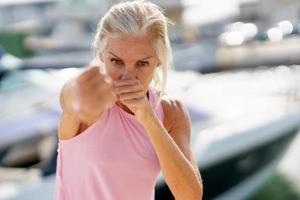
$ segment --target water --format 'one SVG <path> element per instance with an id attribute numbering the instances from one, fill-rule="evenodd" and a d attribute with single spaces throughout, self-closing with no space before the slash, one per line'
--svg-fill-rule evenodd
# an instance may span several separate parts
<path id="1" fill-rule="evenodd" d="M 271 177 L 269 181 L 251 198 L 248 199 L 251 200 L 300 200 L 300 192 L 293 186 L 295 186 L 286 175 L 284 175 L 281 173 L 277 172 L 273 177 Z"/>
<path id="2" fill-rule="evenodd" d="M 279 166 L 277 171 L 267 182 L 254 196 L 247 200 L 300 200 L 300 134 L 299 132 L 295 139 L 291 145 Z"/>

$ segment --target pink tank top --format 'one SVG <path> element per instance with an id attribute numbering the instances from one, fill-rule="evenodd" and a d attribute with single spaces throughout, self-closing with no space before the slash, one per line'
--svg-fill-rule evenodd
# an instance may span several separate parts
<path id="1" fill-rule="evenodd" d="M 134 115 L 128 113 L 115 104 L 104 111 L 99 120 L 89 127 L 82 133 L 70 139 L 64 140 L 59 140 L 57 163 L 56 181 L 54 195 L 54 200 L 154 200 L 154 194 L 155 182 L 160 170 L 160 164 L 154 149 L 146 132 L 143 126 L 136 120 Z M 149 100 L 150 104 L 155 111 L 162 123 L 163 116 L 163 112 L 160 102 L 156 108 L 157 97 L 154 88 L 149 88 Z"/>

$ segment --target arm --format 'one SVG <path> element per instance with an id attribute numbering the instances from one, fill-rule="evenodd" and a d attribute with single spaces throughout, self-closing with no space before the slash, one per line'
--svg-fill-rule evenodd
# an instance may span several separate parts
<path id="1" fill-rule="evenodd" d="M 107 83 L 104 79 L 104 75 L 100 74 L 98 67 L 91 67 L 82 72 L 78 77 L 75 77 L 66 82 L 62 88 L 60 94 L 60 104 L 62 109 L 62 113 L 60 122 L 59 126 L 58 135 L 60 139 L 69 139 L 81 133 L 95 122 L 100 117 L 107 105 L 111 104 L 115 99 L 113 92 L 113 87 L 111 83 Z M 73 105 L 76 103 L 77 107 Z"/>
<path id="2" fill-rule="evenodd" d="M 59 99 L 62 112 L 59 124 L 58 133 L 58 137 L 61 139 L 69 139 L 73 137 L 79 133 L 80 121 L 78 117 L 74 111 L 73 112 L 72 104 L 75 94 L 74 88 L 72 87 L 74 79 L 69 79 L 64 85 L 61 90 Z"/>
<path id="3" fill-rule="evenodd" d="M 145 90 L 139 80 L 122 80 L 116 82 L 116 90 L 120 100 L 134 113 L 136 118 L 145 128 L 158 157 L 163 174 L 167 183 L 173 194 L 177 200 L 198 200 L 202 198 L 203 189 L 202 188 L 202 183 L 199 171 L 189 146 L 191 130 L 190 129 L 190 121 L 189 116 L 184 106 L 178 101 L 162 101 L 162 105 L 164 110 L 166 122 L 165 122 L 167 130 L 157 117 L 145 95 Z"/>
<path id="4" fill-rule="evenodd" d="M 147 131 L 159 159 L 162 171 L 166 181 L 176 200 L 184 200 L 188 199 L 193 200 L 197 200 L 202 199 L 203 191 L 202 181 L 197 164 L 189 146 L 190 138 L 190 123 L 188 114 L 184 106 L 178 101 L 167 101 L 163 100 L 162 105 L 164 109 L 165 117 L 164 123 L 167 129 L 161 124 L 159 120 L 153 112 L 149 111 L 146 119 L 143 124 Z"/>

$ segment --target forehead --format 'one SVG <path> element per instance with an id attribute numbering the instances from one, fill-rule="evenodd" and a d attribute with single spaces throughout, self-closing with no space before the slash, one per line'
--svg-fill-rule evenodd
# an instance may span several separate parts
<path id="1" fill-rule="evenodd" d="M 106 47 L 106 51 L 114 53 L 114 54 L 123 59 L 140 59 L 144 57 L 151 56 L 155 56 L 154 41 L 152 36 L 148 34 L 141 34 L 143 35 L 133 36 L 121 36 L 114 38 L 108 38 Z"/>

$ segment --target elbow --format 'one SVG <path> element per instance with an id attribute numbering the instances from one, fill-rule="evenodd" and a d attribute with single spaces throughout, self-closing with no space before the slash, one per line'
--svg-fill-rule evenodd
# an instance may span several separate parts
<path id="1" fill-rule="evenodd" d="M 202 200 L 203 196 L 203 186 L 201 183 L 199 186 L 195 188 L 191 194 L 192 194 L 190 198 L 190 199 L 197 200 Z"/>
<path id="2" fill-rule="evenodd" d="M 201 181 L 199 184 L 194 184 L 189 186 L 191 187 L 188 188 L 183 192 L 183 190 L 181 190 L 182 192 L 176 194 L 179 194 L 176 196 L 174 196 L 176 200 L 188 200 L 186 199 L 193 200 L 202 200 L 203 196 L 203 186 Z"/>
<path id="3" fill-rule="evenodd" d="M 198 169 L 196 170 L 198 175 L 197 178 L 198 182 L 196 192 L 197 190 L 196 195 L 196 199 L 202 200 L 203 196 L 203 183 L 201 175 L 199 170 Z"/>
<path id="4" fill-rule="evenodd" d="M 196 199 L 202 200 L 203 196 L 203 185 L 201 182 L 198 192 L 197 191 L 196 196 L 197 194 Z"/>
<path id="5" fill-rule="evenodd" d="M 199 191 L 198 196 L 199 194 L 199 199 L 202 200 L 203 196 L 203 184 L 201 176 L 200 175 L 200 179 L 199 183 L 200 181 L 199 187 Z"/>
<path id="6" fill-rule="evenodd" d="M 198 183 L 193 185 L 195 186 L 192 188 L 194 188 L 191 193 L 192 194 L 190 199 L 201 200 L 202 200 L 203 196 L 203 185 L 202 181 L 201 176 L 200 176 L 197 182 Z"/>
<path id="7" fill-rule="evenodd" d="M 175 197 L 175 200 L 188 200 L 186 199 L 193 200 L 202 200 L 203 196 L 203 192 L 201 191 L 194 191 L 188 194 L 183 195 L 183 197 Z"/>
<path id="8" fill-rule="evenodd" d="M 196 181 L 190 186 L 190 190 L 191 189 L 189 193 L 190 193 L 190 198 L 188 199 L 198 200 L 202 200 L 203 196 L 203 186 L 202 179 L 200 173 L 196 173 L 198 174 Z"/>

